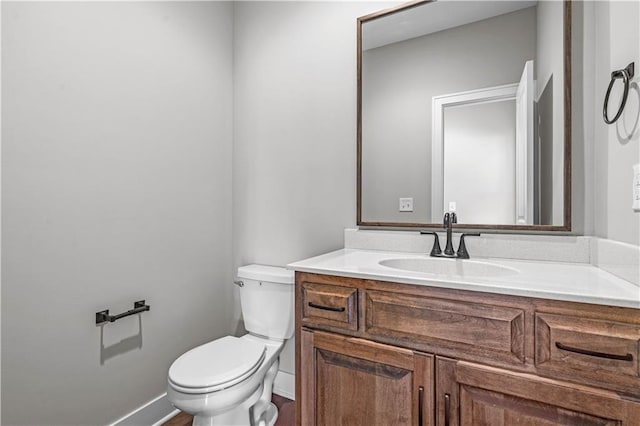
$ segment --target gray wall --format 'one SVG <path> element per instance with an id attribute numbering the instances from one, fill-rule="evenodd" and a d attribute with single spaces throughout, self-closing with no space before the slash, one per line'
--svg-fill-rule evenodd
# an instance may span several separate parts
<path id="1" fill-rule="evenodd" d="M 343 228 L 355 226 L 356 38 L 356 17 L 390 6 L 383 2 L 238 2 L 235 7 L 234 44 L 234 157 L 233 165 L 234 229 L 234 265 L 252 262 L 280 265 L 343 247 Z M 281 370 L 292 372 L 294 367 L 292 345 L 288 345 L 282 358 Z"/>
<path id="2" fill-rule="evenodd" d="M 431 105 L 432 97 L 469 90 L 519 82 L 526 61 L 536 57 L 536 9 L 535 7 L 370 50 L 363 53 L 363 164 L 362 169 L 363 221 L 431 222 Z M 398 197 L 414 197 L 414 212 L 398 212 Z M 464 211 L 459 211 L 461 222 L 467 222 Z"/>
<path id="3" fill-rule="evenodd" d="M 539 134 L 548 140 L 542 142 L 549 150 L 550 157 L 543 155 L 542 160 L 542 179 L 548 181 L 551 191 L 546 191 L 548 197 L 543 197 L 541 207 L 544 212 L 551 210 L 550 218 L 543 214 L 542 224 L 562 225 L 564 218 L 564 81 L 564 44 L 558 41 L 563 39 L 563 1 L 539 1 L 536 8 L 537 32 L 535 72 L 537 93 L 536 99 L 539 103 L 541 120 Z M 553 82 L 548 99 L 540 99 L 551 79 Z M 550 116 L 552 120 L 544 120 Z M 546 105 L 548 100 L 552 105 Z"/>
<path id="4" fill-rule="evenodd" d="M 108 423 L 164 392 L 169 364 L 185 350 L 231 331 L 231 271 L 232 39 L 232 5 L 227 3 L 79 2 L 57 3 L 3 2 L 2 25 L 2 407 L 2 424 L 83 425 Z M 140 337 L 136 316 L 105 326 L 101 350 L 101 328 L 95 326 L 94 312 L 108 308 L 115 314 L 129 309 L 138 299 L 146 299 L 152 310 L 142 315 Z"/>
<path id="5" fill-rule="evenodd" d="M 391 3 L 238 3 L 234 20 L 229 4 L 219 3 L 2 3 L 2 219 L 2 334 L 3 424 L 106 424 L 164 392 L 167 368 L 173 359 L 190 347 L 232 331 L 239 319 L 239 307 L 229 292 L 232 266 L 252 262 L 280 265 L 342 246 L 342 228 L 355 225 L 355 17 L 386 7 Z M 614 2 L 610 4 L 585 3 L 581 22 L 584 47 L 573 55 L 585 64 L 574 97 L 574 181 L 574 223 L 578 231 L 638 244 L 639 214 L 631 212 L 631 164 L 639 161 L 637 129 L 630 142 L 620 141 L 615 128 L 601 125 L 600 108 L 610 71 L 640 57 L 637 32 L 640 15 L 636 2 Z M 142 316 L 143 345 L 100 362 L 100 329 L 93 325 L 94 312 L 106 308 L 123 312 L 136 299 L 145 297 L 153 309 Z M 104 344 L 108 347 L 137 334 L 137 321 L 129 318 L 104 328 Z M 587 24 L 597 22 L 599 34 L 610 34 L 613 39 L 597 38 Z M 283 358 L 283 370 L 293 371 L 290 348 Z M 236 143 L 231 144 L 231 102 Z M 595 61 L 596 50 L 608 56 Z"/>
<path id="6" fill-rule="evenodd" d="M 593 151 L 586 154 L 587 163 L 585 168 L 592 168 L 592 185 L 588 185 L 587 200 L 592 202 L 593 216 L 592 228 L 586 231 L 594 235 L 636 245 L 640 245 L 640 213 L 631 210 L 632 196 L 632 166 L 640 162 L 640 97 L 638 67 L 640 63 L 640 3 L 631 1 L 610 2 L 588 2 L 583 5 L 584 33 L 584 70 L 596 70 L 585 79 L 584 101 L 587 106 L 585 122 L 585 146 Z M 632 61 L 636 62 L 636 76 L 632 81 L 627 107 L 624 114 L 615 125 L 606 125 L 601 117 L 602 104 L 612 70 L 622 68 Z M 619 99 L 621 83 L 612 94 L 611 116 Z"/>
<path id="7" fill-rule="evenodd" d="M 240 2 L 235 5 L 234 32 L 234 158 L 233 162 L 234 248 L 234 265 L 256 262 L 279 265 L 342 247 L 342 228 L 354 226 L 355 218 L 355 17 L 390 6 L 395 3 L 281 2 Z M 579 78 L 574 74 L 574 83 L 585 84 L 574 88 L 574 120 L 584 116 L 586 111 L 590 113 L 583 123 L 575 122 L 574 137 L 573 221 L 575 233 L 594 234 L 593 218 L 596 207 L 592 193 L 593 163 L 603 159 L 592 155 L 593 142 L 584 126 L 594 123 L 594 114 L 599 114 L 601 99 L 595 107 L 592 97 L 582 103 L 583 92 L 588 93 L 589 76 Z M 293 372 L 292 348 L 290 344 L 283 355 L 281 370 Z M 621 193 L 631 185 L 630 178 L 610 183 Z M 584 72 L 588 74 L 594 62 L 586 63 Z M 581 52 L 573 52 L 575 60 L 582 61 Z M 592 50 L 593 45 L 587 35 L 584 42 Z M 236 302 L 235 319 L 240 319 L 239 308 Z M 624 223 L 633 225 L 637 214 Z M 622 206 L 629 211 L 630 197 Z M 613 177 L 601 177 L 604 183 Z"/>

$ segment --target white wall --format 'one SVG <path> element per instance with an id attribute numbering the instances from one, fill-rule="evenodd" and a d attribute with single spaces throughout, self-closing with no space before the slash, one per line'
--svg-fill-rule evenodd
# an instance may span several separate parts
<path id="1" fill-rule="evenodd" d="M 185 350 L 231 331 L 231 270 L 232 40 L 232 7 L 229 3 L 110 2 L 3 2 L 2 25 L 2 404 L 2 424 L 83 425 L 109 423 L 165 391 L 168 365 Z M 139 338 L 136 316 L 104 326 L 103 344 L 112 348 L 101 352 L 101 328 L 95 326 L 95 312 L 109 307 L 114 314 L 128 310 L 138 299 L 146 299 L 152 310 L 142 315 L 142 334 Z M 123 353 L 100 362 L 113 351 Z"/>
<path id="2" fill-rule="evenodd" d="M 592 67 L 595 71 L 593 77 L 593 92 L 585 91 L 585 103 L 593 103 L 592 120 L 586 121 L 585 126 L 593 125 L 592 129 L 587 130 L 587 135 L 594 134 L 591 143 L 593 166 L 593 207 L 594 211 L 593 230 L 594 235 L 636 245 L 640 245 L 640 213 L 631 210 L 632 196 L 632 166 L 640 162 L 640 91 L 637 86 L 640 82 L 640 3 L 633 1 L 614 1 L 610 2 L 588 2 L 584 4 L 585 28 L 585 38 L 594 42 L 585 45 L 585 68 Z M 636 75 L 632 82 L 632 87 L 625 112 L 618 122 L 613 125 L 605 125 L 602 116 L 602 108 L 604 96 L 613 70 L 622 68 L 632 61 L 636 63 Z M 622 85 L 618 82 L 612 94 L 610 116 L 612 116 L 620 96 Z"/>
<path id="3" fill-rule="evenodd" d="M 382 2 L 369 3 L 329 2 L 240 2 L 235 5 L 234 38 L 234 143 L 233 177 L 234 217 L 234 264 L 238 265 L 253 262 L 280 265 L 343 247 L 343 228 L 355 226 L 356 44 L 356 17 L 390 6 Z M 290 372 L 294 370 L 292 344 L 290 343 L 281 359 L 281 370 Z"/>
<path id="4" fill-rule="evenodd" d="M 365 51 L 363 57 L 362 139 L 363 143 L 362 170 L 362 220 L 369 222 L 439 222 L 441 217 L 431 218 L 431 126 L 432 115 L 431 102 L 433 97 L 470 90 L 520 82 L 525 61 L 536 58 L 536 8 L 532 7 L 481 21 Z M 399 197 L 413 197 L 414 212 L 398 212 Z M 471 223 L 467 216 L 468 210 L 458 210 L 460 222 Z"/>

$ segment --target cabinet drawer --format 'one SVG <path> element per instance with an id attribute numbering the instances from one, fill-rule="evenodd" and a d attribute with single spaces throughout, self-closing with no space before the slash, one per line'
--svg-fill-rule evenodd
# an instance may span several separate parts
<path id="1" fill-rule="evenodd" d="M 307 282 L 302 282 L 302 322 L 309 325 L 318 324 L 342 328 L 352 330 L 357 330 L 358 326 L 357 321 L 357 289 L 354 288 L 320 284 Z"/>
<path id="2" fill-rule="evenodd" d="M 623 385 L 625 377 L 632 382 L 639 383 L 640 374 L 638 358 L 640 354 L 640 325 L 544 313 L 536 313 L 535 318 L 536 339 L 535 346 L 535 362 L 539 370 L 546 369 L 589 378 L 593 381 L 610 382 Z"/>
<path id="3" fill-rule="evenodd" d="M 497 358 L 505 362 L 521 364 L 525 362 L 525 311 L 515 308 L 487 305 L 465 301 L 408 295 L 402 295 L 379 291 L 367 291 L 365 297 L 366 303 L 365 320 L 365 331 L 371 335 L 422 343 L 433 346 L 435 351 L 439 347 L 465 351 L 474 355 L 492 359 Z"/>
<path id="4" fill-rule="evenodd" d="M 640 404 L 621 398 L 615 393 L 588 386 L 575 386 L 570 383 L 554 379 L 542 378 L 531 374 L 521 373 L 464 362 L 454 362 L 446 360 L 448 365 L 444 365 L 439 359 L 438 367 L 444 366 L 446 376 L 442 378 L 450 395 L 454 407 L 459 410 L 451 410 L 451 425 L 468 426 L 487 425 L 570 426 L 638 426 L 640 417 Z M 441 390 L 437 397 L 441 401 L 444 395 Z M 436 373 L 442 373 L 439 367 Z"/>

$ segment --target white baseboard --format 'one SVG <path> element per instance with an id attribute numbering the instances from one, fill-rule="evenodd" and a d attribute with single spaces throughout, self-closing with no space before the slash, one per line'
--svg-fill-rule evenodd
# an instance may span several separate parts
<path id="1" fill-rule="evenodd" d="M 180 413 L 180 410 L 174 408 L 174 410 L 161 419 L 156 422 L 157 423 L 152 424 L 152 426 L 161 426 L 172 418 L 176 416 Z"/>
<path id="2" fill-rule="evenodd" d="M 146 425 L 159 426 L 179 413 L 179 410 L 175 409 L 168 400 L 166 392 L 147 403 L 139 407 L 111 424 L 110 426 L 133 426 Z"/>
<path id="3" fill-rule="evenodd" d="M 293 400 L 295 399 L 295 377 L 293 374 L 282 371 L 279 371 L 275 379 L 274 384 L 273 393 L 287 398 Z"/>

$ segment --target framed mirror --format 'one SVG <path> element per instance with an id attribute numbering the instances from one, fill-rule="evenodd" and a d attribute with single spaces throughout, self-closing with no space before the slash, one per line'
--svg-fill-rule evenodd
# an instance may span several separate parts
<path id="1" fill-rule="evenodd" d="M 571 2 L 510 0 L 487 1 L 440 0 L 413 2 L 358 18 L 357 175 L 357 224 L 361 226 L 412 227 L 441 227 L 444 211 L 456 211 L 459 228 L 564 231 L 571 231 Z"/>

